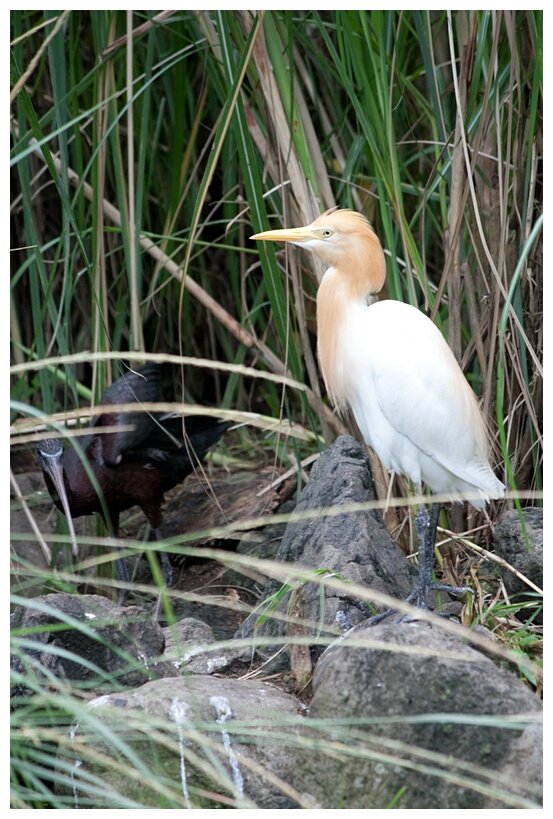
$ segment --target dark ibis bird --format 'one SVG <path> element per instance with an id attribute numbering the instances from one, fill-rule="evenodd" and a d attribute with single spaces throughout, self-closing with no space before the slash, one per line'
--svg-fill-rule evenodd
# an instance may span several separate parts
<path id="1" fill-rule="evenodd" d="M 349 210 L 326 211 L 305 227 L 266 231 L 250 237 L 255 240 L 292 243 L 318 255 L 327 267 L 317 293 L 317 342 L 319 362 L 329 397 L 339 412 L 350 408 L 366 443 L 371 446 L 389 472 L 408 476 L 421 496 L 423 483 L 433 492 L 454 501 L 468 500 L 476 509 L 482 510 L 488 501 L 503 497 L 504 486 L 495 475 L 490 464 L 488 432 L 475 396 L 446 341 L 434 323 L 416 307 L 394 300 L 375 301 L 374 297 L 383 287 L 386 276 L 385 258 L 379 239 L 364 216 Z M 416 597 L 417 608 L 426 609 L 429 588 L 435 587 L 432 581 L 433 548 L 439 505 L 435 504 L 430 524 L 426 506 L 420 504 L 415 520 L 419 544 L 419 581 Z"/>
<path id="2" fill-rule="evenodd" d="M 113 410 L 92 416 L 89 435 L 77 439 L 82 454 L 72 446 L 65 449 L 60 439 L 44 439 L 37 444 L 37 453 L 48 490 L 56 506 L 68 519 L 75 555 L 77 548 L 72 519 L 97 512 L 102 515 L 112 537 L 118 538 L 120 513 L 135 505 L 141 508 L 152 528 L 156 539 L 161 541 L 162 505 L 165 493 L 185 479 L 197 466 L 231 424 L 209 416 L 196 415 L 185 417 L 144 411 L 117 410 L 117 405 L 160 402 L 161 396 L 161 368 L 158 364 L 149 363 L 122 376 L 107 389 L 99 402 L 100 407 L 114 406 Z M 172 572 L 166 553 L 161 553 L 163 575 L 166 585 L 170 585 Z M 120 580 L 128 584 L 129 578 L 124 561 L 119 557 L 117 567 Z M 104 432 L 108 427 L 123 427 L 118 432 Z M 121 605 L 127 592 L 122 588 L 119 599 Z"/>

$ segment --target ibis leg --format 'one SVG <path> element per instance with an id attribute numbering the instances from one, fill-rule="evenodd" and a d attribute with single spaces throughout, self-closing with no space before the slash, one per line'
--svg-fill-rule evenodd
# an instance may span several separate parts
<path id="1" fill-rule="evenodd" d="M 122 557 L 116 557 L 116 566 L 118 578 L 124 585 L 119 590 L 117 606 L 124 606 L 129 593 L 130 576 L 125 561 Z M 108 528 L 109 536 L 115 541 L 113 549 L 117 552 L 121 551 L 121 547 L 116 544 L 119 537 L 119 517 L 118 513 L 112 512 L 110 518 L 105 521 Z"/>
<path id="2" fill-rule="evenodd" d="M 157 622 L 161 610 L 163 593 L 164 590 L 170 587 L 173 577 L 173 569 L 168 556 L 166 552 L 160 552 L 161 570 L 164 583 L 164 589 L 160 591 L 153 611 L 152 619 Z M 157 541 L 164 540 L 160 528 L 154 529 L 154 534 Z"/>
<path id="3" fill-rule="evenodd" d="M 130 579 L 127 567 L 123 558 L 120 557 L 116 559 L 116 564 L 119 580 L 126 584 L 130 583 Z M 118 606 L 123 606 L 129 593 L 129 589 L 125 587 L 119 589 L 118 602 Z M 116 546 L 115 548 L 118 550 L 121 548 Z"/>
<path id="4" fill-rule="evenodd" d="M 173 577 L 173 569 L 169 558 L 166 552 L 160 552 L 161 568 L 162 574 L 166 587 L 170 587 Z"/>

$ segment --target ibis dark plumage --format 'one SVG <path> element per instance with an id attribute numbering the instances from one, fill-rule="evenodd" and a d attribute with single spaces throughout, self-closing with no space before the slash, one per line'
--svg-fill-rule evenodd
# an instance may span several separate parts
<path id="1" fill-rule="evenodd" d="M 68 518 L 74 554 L 77 548 L 72 519 L 97 512 L 104 518 L 111 536 L 118 537 L 120 513 L 136 505 L 141 508 L 152 528 L 157 540 L 161 540 L 162 508 L 164 494 L 186 478 L 231 425 L 209 416 L 182 416 L 141 411 L 118 410 L 116 405 L 151 403 L 161 401 L 161 373 L 159 365 L 151 363 L 126 374 L 111 385 L 102 396 L 98 406 L 114 408 L 93 417 L 88 435 L 78 439 L 80 451 L 72 446 L 64 449 L 60 439 L 44 439 L 37 444 L 37 453 L 48 490 L 55 504 Z M 166 584 L 170 585 L 171 569 L 167 556 L 162 552 L 163 573 Z M 123 559 L 118 559 L 117 564 L 119 579 L 128 583 L 128 575 Z M 108 427 L 122 427 L 118 432 L 105 432 Z"/>

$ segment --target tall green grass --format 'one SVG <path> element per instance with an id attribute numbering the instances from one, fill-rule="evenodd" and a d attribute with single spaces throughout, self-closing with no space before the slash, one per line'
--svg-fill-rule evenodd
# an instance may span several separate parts
<path id="1" fill-rule="evenodd" d="M 30 386 L 34 362 L 80 350 L 178 352 L 287 370 L 318 394 L 321 390 L 313 363 L 316 268 L 310 258 L 290 270 L 295 287 L 277 265 L 275 250 L 255 248 L 248 243 L 249 232 L 272 225 L 304 223 L 335 203 L 365 211 L 381 237 L 388 256 L 387 295 L 428 309 L 447 336 L 493 423 L 499 409 L 509 425 L 502 455 L 512 466 L 514 484 L 521 489 L 540 489 L 541 277 L 540 232 L 531 234 L 541 215 L 541 14 L 537 12 L 261 12 L 180 12 L 149 22 L 147 13 L 12 13 L 12 81 L 20 81 L 12 105 L 13 224 L 15 236 L 12 270 L 12 361 L 30 366 L 17 375 Z M 214 376 L 211 384 L 187 374 L 191 390 L 199 400 L 223 402 L 226 407 L 267 402 L 275 412 L 290 401 L 290 411 L 320 426 L 309 405 L 324 413 L 320 402 L 303 394 L 280 395 L 267 389 L 252 397 L 239 378 Z M 75 403 L 78 383 L 89 378 L 86 365 L 67 369 L 68 396 L 41 366 L 28 402 L 49 411 Z M 93 365 L 95 395 L 105 387 L 108 366 L 98 358 Z M 248 333 L 240 339 L 221 320 L 228 313 Z M 496 407 L 498 367 L 510 378 L 499 392 L 502 408 Z M 500 320 L 518 263 L 524 259 L 501 325 Z M 198 303 L 203 291 L 216 302 Z"/>

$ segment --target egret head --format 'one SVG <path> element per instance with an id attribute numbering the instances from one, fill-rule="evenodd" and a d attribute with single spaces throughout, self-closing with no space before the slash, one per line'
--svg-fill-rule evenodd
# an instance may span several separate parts
<path id="1" fill-rule="evenodd" d="M 383 286 L 386 274 L 384 257 L 379 240 L 368 221 L 362 214 L 346 209 L 328 211 L 315 219 L 311 224 L 304 227 L 265 231 L 250 237 L 255 240 L 279 242 L 290 242 L 314 253 L 328 266 L 343 272 L 366 270 L 371 272 L 371 292 L 378 292 Z"/>

